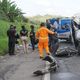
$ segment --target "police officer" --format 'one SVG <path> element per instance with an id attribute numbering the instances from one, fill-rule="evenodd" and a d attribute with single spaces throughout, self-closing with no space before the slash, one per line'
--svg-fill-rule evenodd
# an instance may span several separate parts
<path id="1" fill-rule="evenodd" d="M 31 25 L 30 28 L 31 28 L 30 35 L 30 39 L 32 46 L 32 50 L 35 50 L 35 34 L 34 29 L 34 25 Z"/>
<path id="2" fill-rule="evenodd" d="M 15 38 L 16 30 L 15 30 L 13 25 L 10 25 L 10 27 L 7 31 L 8 41 L 9 55 L 14 55 L 15 47 Z"/>

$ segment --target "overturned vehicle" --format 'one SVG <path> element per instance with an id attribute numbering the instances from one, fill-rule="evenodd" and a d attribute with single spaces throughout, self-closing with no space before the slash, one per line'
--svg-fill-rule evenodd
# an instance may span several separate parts
<path id="1" fill-rule="evenodd" d="M 76 20 L 74 18 L 71 22 L 71 30 L 72 42 L 75 47 L 68 47 L 61 49 L 57 50 L 56 56 L 63 56 L 61 55 L 67 56 L 71 56 L 76 54 L 80 55 L 80 24 L 78 20 L 80 19 Z"/>

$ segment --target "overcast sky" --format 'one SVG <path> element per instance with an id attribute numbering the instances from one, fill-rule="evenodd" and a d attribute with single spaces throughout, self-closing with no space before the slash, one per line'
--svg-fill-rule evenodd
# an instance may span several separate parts
<path id="1" fill-rule="evenodd" d="M 76 13 L 79 13 L 80 11 L 80 0 L 13 0 L 11 0 L 16 2 L 14 3 L 16 3 L 18 7 L 22 9 L 22 11 L 26 13 L 25 15 L 28 16 L 32 16 L 40 14 L 40 15 L 49 14 L 57 15 L 68 16 L 72 16 Z"/>

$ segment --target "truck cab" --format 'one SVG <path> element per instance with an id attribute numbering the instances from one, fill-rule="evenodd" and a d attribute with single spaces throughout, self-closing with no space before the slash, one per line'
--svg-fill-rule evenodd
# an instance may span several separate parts
<path id="1" fill-rule="evenodd" d="M 71 32 L 72 34 L 71 29 L 71 19 L 67 18 L 63 18 L 65 19 L 58 19 L 58 24 L 56 30 L 58 34 L 58 38 L 60 39 L 64 39 L 68 41 L 72 41 L 71 38 Z M 57 19 L 53 18 L 54 19 L 49 19 L 51 24 L 54 25 L 55 22 L 57 22 Z"/>
<path id="2" fill-rule="evenodd" d="M 64 39 L 68 41 L 71 41 L 71 19 L 60 19 L 59 24 L 57 31 L 59 39 Z"/>

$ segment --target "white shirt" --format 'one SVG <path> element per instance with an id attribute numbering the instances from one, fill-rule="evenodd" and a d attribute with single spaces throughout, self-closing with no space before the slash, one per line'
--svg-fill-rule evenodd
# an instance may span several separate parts
<path id="1" fill-rule="evenodd" d="M 58 24 L 56 20 L 54 23 L 55 24 L 53 24 L 56 29 L 57 29 L 59 25 Z"/>

